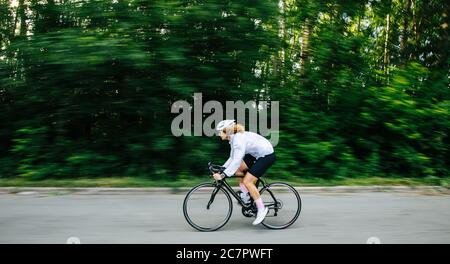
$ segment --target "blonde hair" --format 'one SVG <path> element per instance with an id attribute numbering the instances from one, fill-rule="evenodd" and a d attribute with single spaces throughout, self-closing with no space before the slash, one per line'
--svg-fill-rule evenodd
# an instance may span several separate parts
<path id="1" fill-rule="evenodd" d="M 245 132 L 245 129 L 243 125 L 239 124 L 235 124 L 233 125 L 223 129 L 223 133 L 224 133 L 228 135 L 239 133 L 241 133 Z"/>

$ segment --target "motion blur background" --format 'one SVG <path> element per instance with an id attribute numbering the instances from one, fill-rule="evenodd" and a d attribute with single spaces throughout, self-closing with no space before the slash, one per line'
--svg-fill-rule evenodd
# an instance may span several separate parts
<path id="1" fill-rule="evenodd" d="M 216 137 L 173 137 L 169 126 L 176 115 L 170 112 L 171 104 L 178 100 L 193 101 L 193 93 L 203 93 L 203 101 L 276 100 L 280 102 L 280 138 L 276 150 L 278 160 L 268 174 L 279 179 L 312 178 L 322 182 L 343 178 L 383 177 L 424 179 L 432 184 L 449 184 L 450 110 L 449 66 L 449 2 L 438 0 L 264 0 L 260 1 L 194 0 L 177 1 L 153 0 L 0 0 L 0 179 L 24 179 L 28 180 L 125 177 L 141 179 L 176 181 L 206 176 L 207 161 L 224 162 L 230 147 Z"/>

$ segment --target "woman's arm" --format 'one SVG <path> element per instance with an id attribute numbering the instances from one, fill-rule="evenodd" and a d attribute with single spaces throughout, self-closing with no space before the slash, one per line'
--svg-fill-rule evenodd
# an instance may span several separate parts
<path id="1" fill-rule="evenodd" d="M 235 138 L 233 145 L 233 148 L 231 160 L 224 172 L 227 177 L 232 176 L 236 172 L 240 165 L 243 158 L 244 158 L 245 154 L 245 145 Z"/>
<path id="2" fill-rule="evenodd" d="M 229 157 L 227 161 L 223 164 L 223 167 L 227 168 L 231 162 L 232 160 L 233 153 L 233 149 L 231 148 Z"/>

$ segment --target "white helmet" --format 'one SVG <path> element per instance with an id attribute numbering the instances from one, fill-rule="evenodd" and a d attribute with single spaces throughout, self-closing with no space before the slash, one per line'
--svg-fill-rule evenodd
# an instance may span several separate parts
<path id="1" fill-rule="evenodd" d="M 235 124 L 235 120 L 221 120 L 223 121 L 219 122 L 216 128 L 217 131 L 221 131 L 226 128 L 230 126 Z"/>

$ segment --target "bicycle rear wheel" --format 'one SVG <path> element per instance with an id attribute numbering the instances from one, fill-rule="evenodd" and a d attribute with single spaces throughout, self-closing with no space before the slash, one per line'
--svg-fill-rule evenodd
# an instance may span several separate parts
<path id="1" fill-rule="evenodd" d="M 279 182 L 275 182 L 277 183 L 272 183 L 265 187 L 260 191 L 261 197 L 264 203 L 269 209 L 268 213 L 262 224 L 267 227 L 273 229 L 283 229 L 288 227 L 294 223 L 300 215 L 301 209 L 301 200 L 300 196 L 296 190 L 291 186 L 285 183 Z"/>
<path id="2" fill-rule="evenodd" d="M 219 229 L 225 225 L 231 217 L 232 211 L 232 200 L 230 196 L 222 187 L 218 187 L 212 183 L 203 183 L 191 189 L 186 196 L 183 205 L 183 209 L 184 215 L 187 221 L 191 226 L 200 231 L 214 231 Z"/>

